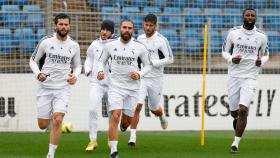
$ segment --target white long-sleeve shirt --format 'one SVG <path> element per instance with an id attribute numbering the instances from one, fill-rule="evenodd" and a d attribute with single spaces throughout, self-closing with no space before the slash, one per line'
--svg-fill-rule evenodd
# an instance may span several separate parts
<path id="1" fill-rule="evenodd" d="M 228 72 L 229 76 L 233 77 L 244 78 L 249 78 L 256 79 L 258 74 L 260 70 L 260 67 L 256 66 L 255 62 L 256 62 L 258 55 L 260 58 L 262 63 L 261 66 L 262 66 L 267 62 L 269 58 L 268 43 L 267 37 L 265 33 L 255 27 L 251 30 L 247 30 L 242 27 L 244 26 L 240 26 L 234 28 L 230 30 L 227 36 L 224 41 L 222 49 L 222 56 L 227 60 L 228 64 Z M 239 64 L 232 63 L 232 58 L 238 55 L 242 58 Z"/>
<path id="2" fill-rule="evenodd" d="M 100 38 L 93 41 L 87 50 L 87 56 L 84 64 L 85 72 L 86 75 L 89 75 L 91 84 L 92 83 L 97 83 L 101 85 L 108 85 L 108 77 L 109 67 L 107 63 L 105 67 L 104 69 L 105 77 L 103 80 L 99 80 L 97 79 L 98 69 L 98 61 L 103 50 L 104 44 L 108 42 L 112 41 L 112 39 L 107 40 L 103 40 Z"/>
<path id="3" fill-rule="evenodd" d="M 149 51 L 150 55 L 150 59 L 153 66 L 152 70 L 143 77 L 162 77 L 164 73 L 164 67 L 165 65 L 173 63 L 173 56 L 172 51 L 169 44 L 168 40 L 162 35 L 156 31 L 151 37 L 148 37 L 144 34 L 140 35 L 138 38 L 138 40 L 146 46 Z"/>
<path id="4" fill-rule="evenodd" d="M 79 44 L 74 41 L 68 36 L 65 41 L 58 40 L 55 32 L 53 35 L 47 36 L 42 39 L 37 46 L 30 59 L 30 66 L 32 70 L 36 77 L 42 72 L 48 76 L 45 81 L 39 82 L 39 86 L 44 88 L 55 89 L 60 89 L 69 85 L 67 81 L 68 76 L 71 72 L 71 68 L 73 68 L 73 74 L 77 77 L 81 73 L 81 69 L 80 50 Z"/>
<path id="5" fill-rule="evenodd" d="M 111 63 L 110 67 L 111 71 L 109 74 L 110 81 L 110 85 L 108 86 L 118 87 L 124 89 L 135 91 L 139 89 L 140 88 L 140 84 L 139 80 L 132 80 L 130 77 L 130 73 L 134 71 L 139 72 L 140 76 L 141 77 L 151 70 L 151 68 L 150 61 L 148 57 L 148 53 L 149 53 L 145 46 L 139 42 L 132 39 L 127 43 L 125 44 L 120 41 L 120 38 L 106 44 L 105 45 L 101 56 L 100 57 L 98 64 L 99 72 L 104 71 L 104 67 L 109 58 L 111 58 Z M 139 70 L 138 64 L 139 62 L 139 58 L 145 67 L 140 71 Z"/>

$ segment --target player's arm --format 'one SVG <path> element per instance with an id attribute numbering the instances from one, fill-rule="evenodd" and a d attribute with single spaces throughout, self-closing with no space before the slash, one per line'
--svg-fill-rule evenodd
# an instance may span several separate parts
<path id="1" fill-rule="evenodd" d="M 46 79 L 47 75 L 41 72 L 40 68 L 39 67 L 39 62 L 44 55 L 45 53 L 46 42 L 44 42 L 44 39 L 42 39 L 37 46 L 34 51 L 30 59 L 29 64 L 31 69 L 35 75 L 38 80 L 40 81 L 44 81 Z"/>
<path id="2" fill-rule="evenodd" d="M 157 67 L 169 64 L 172 64 L 173 62 L 173 58 L 172 49 L 170 47 L 169 43 L 167 39 L 163 39 L 163 43 L 161 45 L 159 49 L 162 53 L 164 57 L 164 58 L 157 60 L 152 60 L 151 62 L 153 66 Z"/>
<path id="3" fill-rule="evenodd" d="M 87 76 L 89 76 L 91 74 L 94 58 L 94 53 L 93 55 L 94 51 L 93 53 L 94 49 L 94 46 L 92 45 L 91 44 L 87 50 L 87 56 L 84 64 L 85 74 Z"/>
<path id="4" fill-rule="evenodd" d="M 98 60 L 98 70 L 97 79 L 99 80 L 103 80 L 105 77 L 104 71 L 105 65 L 108 61 L 110 56 L 110 55 L 106 47 L 104 47 L 100 56 Z"/>
<path id="5" fill-rule="evenodd" d="M 225 60 L 230 63 L 232 63 L 239 64 L 241 60 L 241 56 L 238 55 L 234 57 L 233 58 L 232 54 L 234 43 L 233 44 L 231 37 L 232 37 L 231 33 L 232 35 L 232 32 L 229 32 L 227 36 L 224 40 L 222 48 L 222 55 Z"/>
<path id="6" fill-rule="evenodd" d="M 258 56 L 256 62 L 256 66 L 263 66 L 269 59 L 269 55 L 268 44 L 268 40 L 266 35 L 264 39 L 264 40 L 260 49 L 258 53 Z"/>
<path id="7" fill-rule="evenodd" d="M 71 74 L 69 74 L 67 81 L 68 83 L 72 85 L 76 83 L 77 79 L 78 76 L 80 75 L 82 67 L 81 65 L 80 52 L 80 48 L 78 44 L 75 48 L 75 55 L 74 55 L 72 60 L 73 62 L 72 61 L 73 73 Z"/>

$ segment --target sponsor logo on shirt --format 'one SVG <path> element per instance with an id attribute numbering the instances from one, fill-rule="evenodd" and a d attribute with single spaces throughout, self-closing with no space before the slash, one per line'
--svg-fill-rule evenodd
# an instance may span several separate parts
<path id="1" fill-rule="evenodd" d="M 57 54 L 48 53 L 48 56 L 50 60 L 54 63 L 63 64 L 70 63 L 70 59 L 71 61 L 70 57 L 64 56 Z"/>
<path id="2" fill-rule="evenodd" d="M 136 58 L 132 57 L 119 56 L 115 55 L 114 55 L 112 59 L 113 60 L 115 60 L 117 64 L 124 65 L 132 65 L 135 60 L 136 62 Z"/>

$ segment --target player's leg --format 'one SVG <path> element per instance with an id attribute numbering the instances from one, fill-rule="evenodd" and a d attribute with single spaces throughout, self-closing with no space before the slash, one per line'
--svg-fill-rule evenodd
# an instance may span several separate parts
<path id="1" fill-rule="evenodd" d="M 108 110 L 110 114 L 109 128 L 108 132 L 110 145 L 111 151 L 111 157 L 116 157 L 118 153 L 117 149 L 118 141 L 118 127 L 119 121 L 121 114 L 121 109 L 123 109 L 123 102 L 125 97 L 121 89 L 117 89 L 110 87 L 108 93 L 108 104 L 109 102 Z"/>
<path id="2" fill-rule="evenodd" d="M 63 89 L 54 91 L 54 99 L 52 100 L 53 110 L 53 115 L 52 120 L 53 126 L 50 132 L 50 142 L 48 156 L 52 157 L 53 156 L 54 156 L 56 150 L 60 142 L 62 133 L 61 130 L 61 128 L 64 116 L 67 113 L 69 104 L 70 94 L 70 88 L 67 88 Z"/>
<path id="3" fill-rule="evenodd" d="M 118 127 L 119 121 L 121 114 L 121 110 L 119 109 L 114 110 L 110 111 L 111 114 L 110 117 L 109 130 L 108 130 L 110 145 L 111 151 L 111 155 L 117 152 L 118 138 Z"/>
<path id="4" fill-rule="evenodd" d="M 136 132 L 137 126 L 139 122 L 140 117 L 140 113 L 143 105 L 142 103 L 138 103 L 136 107 L 135 113 L 132 119 L 131 118 L 130 131 L 130 138 L 128 142 L 128 145 L 132 147 L 135 147 L 136 145 Z"/>
<path id="5" fill-rule="evenodd" d="M 231 116 L 234 118 L 233 121 L 233 127 L 236 132 L 236 126 L 238 118 L 239 105 L 240 97 L 240 86 L 241 86 L 238 79 L 236 78 L 229 78 L 227 85 L 228 90 L 229 102 L 229 107 L 231 112 Z M 231 148 L 231 152 L 233 153 L 237 152 L 237 150 L 238 146 L 235 146 L 234 143 L 232 143 Z M 240 139 L 235 136 L 234 135 L 234 140 L 233 142 L 240 140 Z"/>
<path id="6" fill-rule="evenodd" d="M 160 104 L 160 100 L 162 92 L 163 86 L 163 78 L 156 78 L 154 79 L 153 79 L 148 88 L 148 93 L 149 107 L 151 111 L 155 116 L 159 117 L 159 118 L 161 125 L 162 129 L 166 129 L 168 125 L 168 122 L 165 116 L 163 107 Z"/>
<path id="7" fill-rule="evenodd" d="M 132 147 L 135 147 L 136 143 L 136 132 L 137 126 L 139 122 L 140 117 L 140 113 L 143 105 L 145 103 L 145 99 L 147 95 L 147 90 L 146 79 L 142 79 L 141 82 L 141 86 L 140 86 L 138 102 L 136 108 L 133 118 L 131 119 L 130 132 L 130 138 L 128 142 L 128 145 Z"/>
<path id="8" fill-rule="evenodd" d="M 85 150 L 88 152 L 92 152 L 93 150 L 97 148 L 98 144 L 97 143 L 97 139 L 98 121 L 98 111 L 100 108 L 102 100 L 102 96 L 104 95 L 104 92 L 101 86 L 97 84 L 93 84 L 91 85 L 90 94 L 90 99 L 89 116 L 89 135 L 90 141 L 87 146 Z"/>
<path id="9" fill-rule="evenodd" d="M 240 99 L 240 100 L 239 105 L 239 107 L 238 116 L 235 133 L 235 138 L 233 143 L 232 146 L 235 146 L 237 150 L 239 145 L 239 144 L 246 127 L 247 123 L 248 110 L 255 93 L 256 85 L 256 80 L 250 79 L 241 79 Z"/>

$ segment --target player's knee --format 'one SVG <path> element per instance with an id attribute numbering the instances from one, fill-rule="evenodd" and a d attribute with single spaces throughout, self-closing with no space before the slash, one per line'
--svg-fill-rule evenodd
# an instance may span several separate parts
<path id="1" fill-rule="evenodd" d="M 142 104 L 137 104 L 137 106 L 135 112 L 141 113 L 140 112 L 142 109 Z"/>
<path id="2" fill-rule="evenodd" d="M 238 116 L 238 110 L 234 111 L 231 111 L 231 115 L 233 118 L 237 118 Z"/>
<path id="3" fill-rule="evenodd" d="M 43 130 L 47 128 L 49 124 L 50 123 L 46 121 L 44 122 L 38 122 L 38 125 L 41 130 Z"/>
<path id="4" fill-rule="evenodd" d="M 55 114 L 53 117 L 53 124 L 54 126 L 58 126 L 62 125 L 63 117 L 63 115 L 61 114 Z"/>
<path id="5" fill-rule="evenodd" d="M 116 111 L 113 111 L 111 114 L 111 122 L 115 124 L 118 124 L 118 121 L 120 117 L 120 113 Z"/>
<path id="6" fill-rule="evenodd" d="M 242 105 L 241 104 L 239 111 L 239 117 L 243 118 L 247 117 L 248 113 L 248 108 Z"/>

